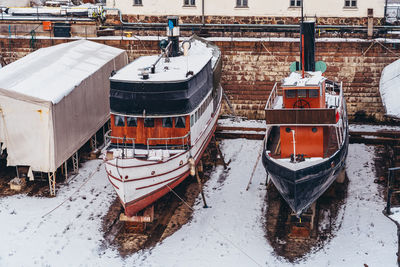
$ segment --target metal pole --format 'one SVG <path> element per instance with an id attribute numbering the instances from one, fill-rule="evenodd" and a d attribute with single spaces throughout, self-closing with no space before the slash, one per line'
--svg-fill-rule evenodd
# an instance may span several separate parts
<path id="1" fill-rule="evenodd" d="M 205 22 L 205 11 L 204 4 L 204 0 L 202 0 L 202 23 L 204 26 Z"/>
<path id="2" fill-rule="evenodd" d="M 385 2 L 384 17 L 386 23 L 387 12 L 387 8 L 388 0 L 386 0 Z"/>
<path id="3" fill-rule="evenodd" d="M 389 169 L 388 179 L 388 183 L 387 190 L 388 190 L 387 197 L 386 214 L 389 215 L 391 214 L 390 208 L 391 210 L 391 198 L 392 194 L 391 181 L 392 173 Z"/>

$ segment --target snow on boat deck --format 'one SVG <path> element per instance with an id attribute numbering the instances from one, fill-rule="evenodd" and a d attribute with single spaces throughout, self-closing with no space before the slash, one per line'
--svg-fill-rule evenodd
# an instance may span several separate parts
<path id="1" fill-rule="evenodd" d="M 101 161 L 96 160 L 85 163 L 78 176 L 67 185 L 62 185 L 56 198 L 40 198 L 23 195 L 1 198 L 0 206 L 0 266 L 190 266 L 293 266 L 293 264 L 275 255 L 265 236 L 264 229 L 265 170 L 260 162 L 257 167 L 250 190 L 245 190 L 261 146 L 261 141 L 238 139 L 222 141 L 221 148 L 227 162 L 231 159 L 230 170 L 225 174 L 220 166 L 212 174 L 204 189 L 210 209 L 203 209 L 200 197 L 196 202 L 192 221 L 151 250 L 142 251 L 123 259 L 113 247 L 105 248 L 101 230 L 101 221 L 116 196 L 106 179 L 106 175 Z M 360 144 L 350 144 L 347 162 L 347 173 L 350 180 L 347 199 L 341 209 L 338 217 L 342 222 L 341 226 L 330 241 L 321 249 L 309 253 L 295 265 L 301 266 L 391 266 L 397 266 L 396 257 L 397 248 L 396 225 L 382 214 L 385 203 L 378 193 L 378 187 L 374 182 L 374 148 Z M 66 199 L 70 199 L 48 216 L 41 217 Z M 79 192 L 72 195 L 79 188 Z"/>
<path id="2" fill-rule="evenodd" d="M 165 59 L 161 59 L 155 67 L 155 74 L 149 73 L 149 78 L 145 80 L 142 79 L 141 74 L 143 69 L 145 68 L 149 70 L 152 65 L 156 62 L 159 56 L 143 56 L 138 58 L 117 72 L 111 79 L 113 81 L 136 82 L 150 83 L 155 82 L 164 82 L 185 81 L 197 75 L 212 58 L 212 67 L 217 58 L 213 58 L 212 49 L 207 47 L 204 43 L 195 40 L 191 43 L 191 47 L 188 52 L 188 56 L 169 57 L 170 62 L 165 62 Z M 187 76 L 188 71 L 192 71 L 194 73 Z"/>

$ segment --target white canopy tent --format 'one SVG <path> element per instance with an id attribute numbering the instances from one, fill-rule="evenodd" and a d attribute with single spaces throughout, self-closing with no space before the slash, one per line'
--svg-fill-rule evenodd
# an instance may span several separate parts
<path id="1" fill-rule="evenodd" d="M 386 66 L 383 70 L 381 76 L 379 88 L 382 101 L 387 115 L 399 119 L 400 117 L 400 100 L 399 102 L 400 96 L 400 60 L 396 60 L 396 61 Z"/>
<path id="2" fill-rule="evenodd" d="M 40 49 L 19 60 L 0 69 L 0 141 L 7 150 L 8 155 L 6 163 L 10 166 L 30 166 L 32 171 L 53 172 L 67 160 L 105 124 L 109 117 L 110 110 L 109 105 L 110 74 L 126 65 L 128 61 L 126 51 L 86 40 L 80 40 Z"/>

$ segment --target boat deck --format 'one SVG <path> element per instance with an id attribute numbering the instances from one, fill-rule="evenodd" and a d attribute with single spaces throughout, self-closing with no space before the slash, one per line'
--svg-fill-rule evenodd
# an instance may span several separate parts
<path id="1" fill-rule="evenodd" d="M 339 148 L 336 135 L 335 127 L 330 127 L 326 126 L 328 127 L 324 127 L 324 154 L 323 158 L 327 158 L 333 155 Z M 267 141 L 267 150 L 270 151 L 270 156 L 275 159 L 281 159 L 281 151 L 280 134 L 279 127 L 277 126 L 273 126 L 269 135 L 269 137 Z M 326 130 L 326 135 L 325 133 Z"/>

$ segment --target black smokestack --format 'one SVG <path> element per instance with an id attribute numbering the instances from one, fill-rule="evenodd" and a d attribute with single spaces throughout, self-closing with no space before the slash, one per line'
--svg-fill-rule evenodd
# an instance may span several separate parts
<path id="1" fill-rule="evenodd" d="M 302 22 L 300 32 L 301 36 L 304 35 L 304 51 L 302 51 L 302 38 L 300 38 L 300 51 L 305 54 L 304 55 L 304 70 L 307 71 L 315 71 L 315 22 Z M 303 56 L 301 53 L 300 60 L 300 66 L 303 66 Z"/>

